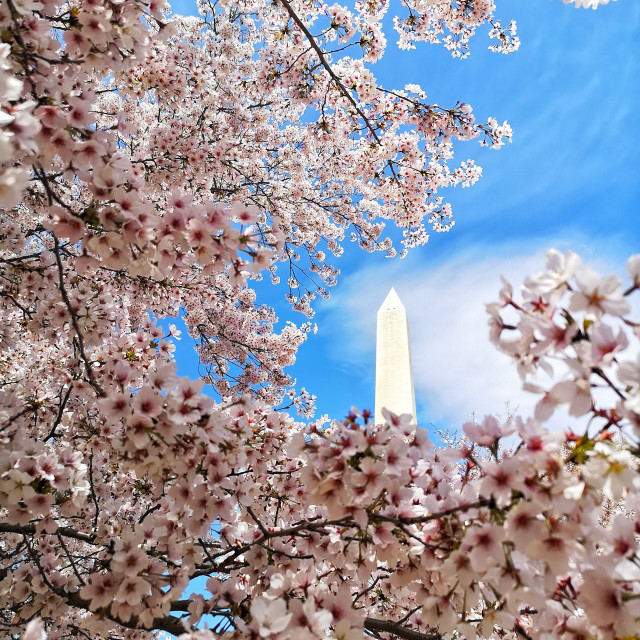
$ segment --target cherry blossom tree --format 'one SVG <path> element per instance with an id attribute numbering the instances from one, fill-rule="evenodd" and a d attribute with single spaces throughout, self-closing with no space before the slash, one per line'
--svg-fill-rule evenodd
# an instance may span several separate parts
<path id="1" fill-rule="evenodd" d="M 0 5 L 0 374 L 0 625 L 7 638 L 144 639 L 163 632 L 189 638 L 384 638 L 435 640 L 446 637 L 631 638 L 638 627 L 638 437 L 640 433 L 640 364 L 631 354 L 639 331 L 627 301 L 640 286 L 640 257 L 629 259 L 627 285 L 579 267 L 576 255 L 551 253 L 546 271 L 527 280 L 520 301 L 506 285 L 491 312 L 492 336 L 499 348 L 513 355 L 528 388 L 542 395 L 534 418 L 466 423 L 467 445 L 435 449 L 424 431 L 392 413 L 381 426 L 354 412 L 344 422 L 297 422 L 277 405 L 288 402 L 304 415 L 312 412 L 313 396 L 293 390 L 286 370 L 313 325 L 287 325 L 278 333 L 274 311 L 258 301 L 253 279 L 286 277 L 292 307 L 310 315 L 312 299 L 334 283 L 337 272 L 326 256 L 340 256 L 345 238 L 393 256 L 397 250 L 383 232 L 387 220 L 405 230 L 400 252 L 427 241 L 427 226 L 442 232 L 453 225 L 451 208 L 441 194 L 445 187 L 475 183 L 481 170 L 470 161 L 452 165 L 453 141 L 475 139 L 497 148 L 511 136 L 508 124 L 476 122 L 470 105 L 430 105 L 419 85 L 389 89 L 378 86 L 370 66 L 384 54 L 386 2 L 359 2 L 353 7 L 283 0 L 200 2 L 201 18 L 172 18 L 163 0 L 4 0 Z M 488 22 L 495 51 L 516 50 L 515 24 L 502 27 L 489 0 L 410 0 L 394 21 L 401 46 L 440 42 L 456 56 L 465 57 L 476 28 Z M 178 377 L 172 354 L 178 332 L 158 322 L 181 314 L 207 371 L 198 381 Z M 560 405 L 585 418 L 585 433 L 548 432 L 542 424 Z M 563 368 L 548 389 L 528 379 L 539 369 L 549 370 L 555 359 Z M 499 452 L 506 437 L 510 453 Z"/>

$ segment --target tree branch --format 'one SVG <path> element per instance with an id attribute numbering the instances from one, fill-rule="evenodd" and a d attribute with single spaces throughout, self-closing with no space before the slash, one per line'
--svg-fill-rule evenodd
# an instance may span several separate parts
<path id="1" fill-rule="evenodd" d="M 103 398 L 106 394 L 96 379 L 93 371 L 92 364 L 87 355 L 84 343 L 84 338 L 79 326 L 77 318 L 66 289 L 64 282 L 64 271 L 60 254 L 60 246 L 57 238 L 54 235 L 55 249 L 54 253 L 59 275 L 59 287 L 61 295 L 70 315 L 71 321 L 77 337 L 81 358 L 84 363 L 87 376 L 89 382 L 99 396 Z"/>
<path id="2" fill-rule="evenodd" d="M 125 623 L 111 613 L 111 606 L 98 610 L 97 612 L 104 611 L 105 616 L 117 624 L 127 629 L 152 631 L 155 630 L 161 630 L 177 636 L 193 630 L 189 625 L 179 618 L 172 616 L 166 616 L 154 618 L 149 626 L 141 624 L 137 616 L 133 616 Z M 62 597 L 72 606 L 90 611 L 90 601 L 83 599 L 76 590 L 76 592 L 65 593 Z"/>
<path id="3" fill-rule="evenodd" d="M 382 521 L 405 525 L 414 524 L 426 523 L 458 512 L 465 511 L 491 505 L 491 499 L 481 499 L 473 503 L 464 504 L 445 510 L 435 513 L 431 513 L 425 516 L 403 517 L 398 517 L 388 516 L 381 514 L 370 514 L 370 518 L 373 520 L 377 519 Z"/>
<path id="4" fill-rule="evenodd" d="M 102 544 L 96 541 L 96 536 L 93 534 L 89 534 L 77 531 L 70 527 L 60 527 L 51 535 L 62 535 L 66 537 L 72 538 L 92 544 Z M 36 535 L 36 529 L 35 525 L 17 525 L 6 523 L 0 523 L 0 533 L 12 533 L 26 535 Z"/>
<path id="5" fill-rule="evenodd" d="M 66 390 L 64 397 L 59 404 L 58 412 L 56 418 L 50 431 L 46 437 L 45 436 L 45 441 L 49 440 L 55 436 L 55 432 L 62 419 L 65 408 L 68 401 L 73 388 L 73 381 Z"/>
<path id="6" fill-rule="evenodd" d="M 364 113 L 350 92 L 333 70 L 326 58 L 326 55 L 322 48 L 318 45 L 313 35 L 304 24 L 293 8 L 288 0 L 279 0 L 284 7 L 291 18 L 303 33 L 316 53 L 321 63 L 341 93 L 351 103 L 359 117 L 361 118 L 377 144 L 382 146 L 382 141 L 370 120 Z M 388 159 L 387 165 L 395 181 L 401 190 L 400 194 L 404 208 L 408 213 L 408 207 L 405 200 L 405 195 L 391 159 Z"/>
<path id="7" fill-rule="evenodd" d="M 365 620 L 365 629 L 375 632 L 389 633 L 405 640 L 441 640 L 441 635 L 436 632 L 423 633 L 403 626 L 395 621 L 387 620 L 380 620 L 367 617 Z"/>
<path id="8" fill-rule="evenodd" d="M 285 8 L 290 17 L 301 30 L 318 56 L 320 62 L 340 91 L 349 101 L 362 119 L 376 141 L 379 145 L 381 141 L 375 129 L 367 117 L 362 111 L 356 101 L 337 75 L 333 70 L 326 58 L 325 53 L 317 43 L 314 37 L 304 24 L 291 5 L 287 0 L 280 0 L 280 2 Z"/>

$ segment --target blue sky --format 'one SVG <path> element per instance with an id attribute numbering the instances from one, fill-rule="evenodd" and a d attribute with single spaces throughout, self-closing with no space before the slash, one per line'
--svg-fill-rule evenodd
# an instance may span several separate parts
<path id="1" fill-rule="evenodd" d="M 458 99 L 471 104 L 478 119 L 508 120 L 514 130 L 513 143 L 496 152 L 470 142 L 457 146 L 457 161 L 472 158 L 484 168 L 483 178 L 473 188 L 451 190 L 445 195 L 453 205 L 456 226 L 449 234 L 432 234 L 430 242 L 403 260 L 392 260 L 348 246 L 338 266 L 343 273 L 329 300 L 316 302 L 318 333 L 305 343 L 291 372 L 303 386 L 318 396 L 318 411 L 340 419 L 352 405 L 373 409 L 375 313 L 391 285 L 395 286 L 407 309 L 411 329 L 419 423 L 455 429 L 474 412 L 504 411 L 505 400 L 527 412 L 535 400 L 520 392 L 520 381 L 510 361 L 490 347 L 484 305 L 497 297 L 501 274 L 518 284 L 527 273 L 541 269 L 547 248 L 572 249 L 602 272 L 623 272 L 626 256 L 640 252 L 640 126 L 637 112 L 640 99 L 640 1 L 621 0 L 594 10 L 576 9 L 557 0 L 496 0 L 498 17 L 505 25 L 512 18 L 517 21 L 521 50 L 507 56 L 489 52 L 485 28 L 471 42 L 471 56 L 465 60 L 453 59 L 440 45 L 424 45 L 405 53 L 395 47 L 394 32 L 387 30 L 389 45 L 386 57 L 372 68 L 380 83 L 389 88 L 400 88 L 409 83 L 420 83 L 430 101 L 451 107 Z M 185 375 L 196 375 L 187 336 L 179 343 L 178 366 Z M 283 290 L 275 289 L 266 302 L 275 305 L 283 319 L 305 320 L 287 313 Z M 193 1 L 173 2 L 175 13 L 192 13 Z"/>

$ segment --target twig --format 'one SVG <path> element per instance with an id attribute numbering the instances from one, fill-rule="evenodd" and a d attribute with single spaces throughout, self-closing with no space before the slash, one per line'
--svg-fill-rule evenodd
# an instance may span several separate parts
<path id="1" fill-rule="evenodd" d="M 57 427 L 60 423 L 67 403 L 69 399 L 71 392 L 73 388 L 73 383 L 71 383 L 67 389 L 66 393 L 59 406 L 57 415 L 53 425 L 50 431 L 46 437 L 45 436 L 45 441 L 47 441 L 54 437 Z"/>
<path id="2" fill-rule="evenodd" d="M 465 511 L 490 505 L 492 500 L 486 499 L 481 499 L 473 503 L 463 504 L 449 509 L 423 516 L 405 517 L 397 517 L 387 516 L 380 514 L 371 514 L 371 519 L 376 519 L 388 522 L 407 525 L 424 523 L 432 521 L 461 511 Z"/>
<path id="3" fill-rule="evenodd" d="M 374 632 L 378 632 L 389 633 L 405 640 L 441 640 L 442 636 L 437 632 L 432 632 L 424 633 L 402 626 L 398 622 L 389 620 L 381 620 L 367 617 L 365 620 L 365 629 Z"/>
<path id="4" fill-rule="evenodd" d="M 61 295 L 69 312 L 74 330 L 75 330 L 81 357 L 84 363 L 86 372 L 89 382 L 96 392 L 101 397 L 105 397 L 105 393 L 101 386 L 97 381 L 94 374 L 91 363 L 86 353 L 84 342 L 84 338 L 79 326 L 75 312 L 73 308 L 64 283 L 64 270 L 60 254 L 60 246 L 57 237 L 54 236 L 55 248 L 54 252 L 59 274 L 59 283 Z"/>

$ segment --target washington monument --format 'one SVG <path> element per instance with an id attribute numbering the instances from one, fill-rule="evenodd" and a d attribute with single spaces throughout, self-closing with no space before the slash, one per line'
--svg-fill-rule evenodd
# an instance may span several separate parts
<path id="1" fill-rule="evenodd" d="M 382 408 L 386 408 L 396 414 L 412 414 L 414 422 L 417 419 L 411 357 L 409 328 L 405 309 L 394 288 L 392 287 L 377 313 L 376 364 L 375 407 L 375 424 L 383 423 Z"/>

